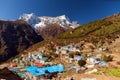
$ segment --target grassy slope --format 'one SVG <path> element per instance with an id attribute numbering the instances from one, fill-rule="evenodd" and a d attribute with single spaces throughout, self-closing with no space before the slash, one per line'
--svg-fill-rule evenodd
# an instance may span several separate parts
<path id="1" fill-rule="evenodd" d="M 120 77 L 120 68 L 102 68 L 100 72 L 95 72 L 91 74 L 102 75 L 103 74 L 109 76 L 107 75 L 111 76 Z"/>
<path id="2" fill-rule="evenodd" d="M 81 26 L 71 31 L 65 33 L 59 36 L 58 39 L 67 39 L 80 38 L 81 36 L 81 38 L 89 35 L 102 36 L 107 36 L 113 33 L 118 32 L 120 31 L 120 14 L 115 15 L 104 19 L 103 19 L 92 22 L 89 23 Z"/>

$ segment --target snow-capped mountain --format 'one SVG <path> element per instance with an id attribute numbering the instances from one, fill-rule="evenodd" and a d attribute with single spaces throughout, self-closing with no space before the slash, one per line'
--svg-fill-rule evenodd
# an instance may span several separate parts
<path id="1" fill-rule="evenodd" d="M 35 28 L 39 28 L 40 27 L 41 28 L 46 26 L 50 24 L 55 24 L 59 25 L 64 28 L 64 27 L 68 26 L 66 27 L 75 28 L 79 26 L 79 24 L 78 23 L 73 21 L 72 23 L 69 19 L 69 17 L 68 19 L 65 15 L 54 17 L 50 17 L 46 16 L 38 17 L 34 14 L 33 13 L 29 14 L 24 14 L 18 18 L 21 20 L 24 20 L 25 21 L 33 27 Z"/>
<path id="2" fill-rule="evenodd" d="M 31 13 L 32 14 L 24 14 L 18 18 L 21 20 L 24 20 L 25 21 L 33 27 L 34 27 L 34 25 L 39 23 L 40 21 L 39 16 L 38 18 L 35 14 Z"/>
<path id="3" fill-rule="evenodd" d="M 39 17 L 32 13 L 30 14 L 24 14 L 18 18 L 20 19 L 18 20 L 24 20 L 25 21 L 33 27 L 37 34 L 38 32 L 38 35 L 41 35 L 44 39 L 48 39 L 53 38 L 61 34 L 62 33 L 66 32 L 68 30 L 73 29 L 79 26 L 80 25 L 76 22 L 72 22 L 64 15 L 55 17 L 51 17 L 45 16 Z"/>

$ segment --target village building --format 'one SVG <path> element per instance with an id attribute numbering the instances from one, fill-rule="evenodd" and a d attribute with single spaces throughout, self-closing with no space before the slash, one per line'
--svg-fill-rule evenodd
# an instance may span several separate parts
<path id="1" fill-rule="evenodd" d="M 42 76 L 48 73 L 52 73 L 51 74 L 56 72 L 60 73 L 64 71 L 64 65 L 60 64 L 56 65 L 50 66 L 39 68 L 35 66 L 31 66 L 27 68 L 26 69 L 27 73 L 28 71 L 27 75 L 29 76 L 30 80 L 39 80 L 44 77 Z"/>

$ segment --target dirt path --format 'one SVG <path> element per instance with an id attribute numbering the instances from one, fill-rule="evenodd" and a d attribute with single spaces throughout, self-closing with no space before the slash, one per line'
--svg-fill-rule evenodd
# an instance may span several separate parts
<path id="1" fill-rule="evenodd" d="M 3 69 L 4 67 L 8 67 L 9 64 L 7 63 L 2 64 L 0 65 L 0 69 Z"/>
<path id="2" fill-rule="evenodd" d="M 76 74 L 72 76 L 75 78 L 73 79 L 77 80 L 81 80 L 81 78 L 92 78 L 90 79 L 96 78 L 98 80 L 120 80 L 120 78 L 119 78 L 112 76 L 99 75 L 95 75 L 91 74 L 87 75 L 89 74 Z"/>

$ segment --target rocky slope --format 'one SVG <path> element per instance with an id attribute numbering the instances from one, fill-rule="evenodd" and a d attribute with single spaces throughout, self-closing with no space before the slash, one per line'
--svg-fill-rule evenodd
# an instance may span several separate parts
<path id="1" fill-rule="evenodd" d="M 69 30 L 70 30 L 70 28 L 66 26 L 66 29 L 56 24 L 50 24 L 48 25 L 43 28 L 37 28 L 35 29 L 37 33 L 43 37 L 45 39 L 52 39 L 61 34 Z"/>
<path id="2" fill-rule="evenodd" d="M 43 39 L 42 37 L 37 35 L 33 29 L 32 29 L 30 25 L 29 25 L 24 21 L 18 20 L 16 21 L 0 21 L 0 62 L 2 62 L 16 55 L 20 52 L 32 45 L 32 44 L 42 41 Z"/>

